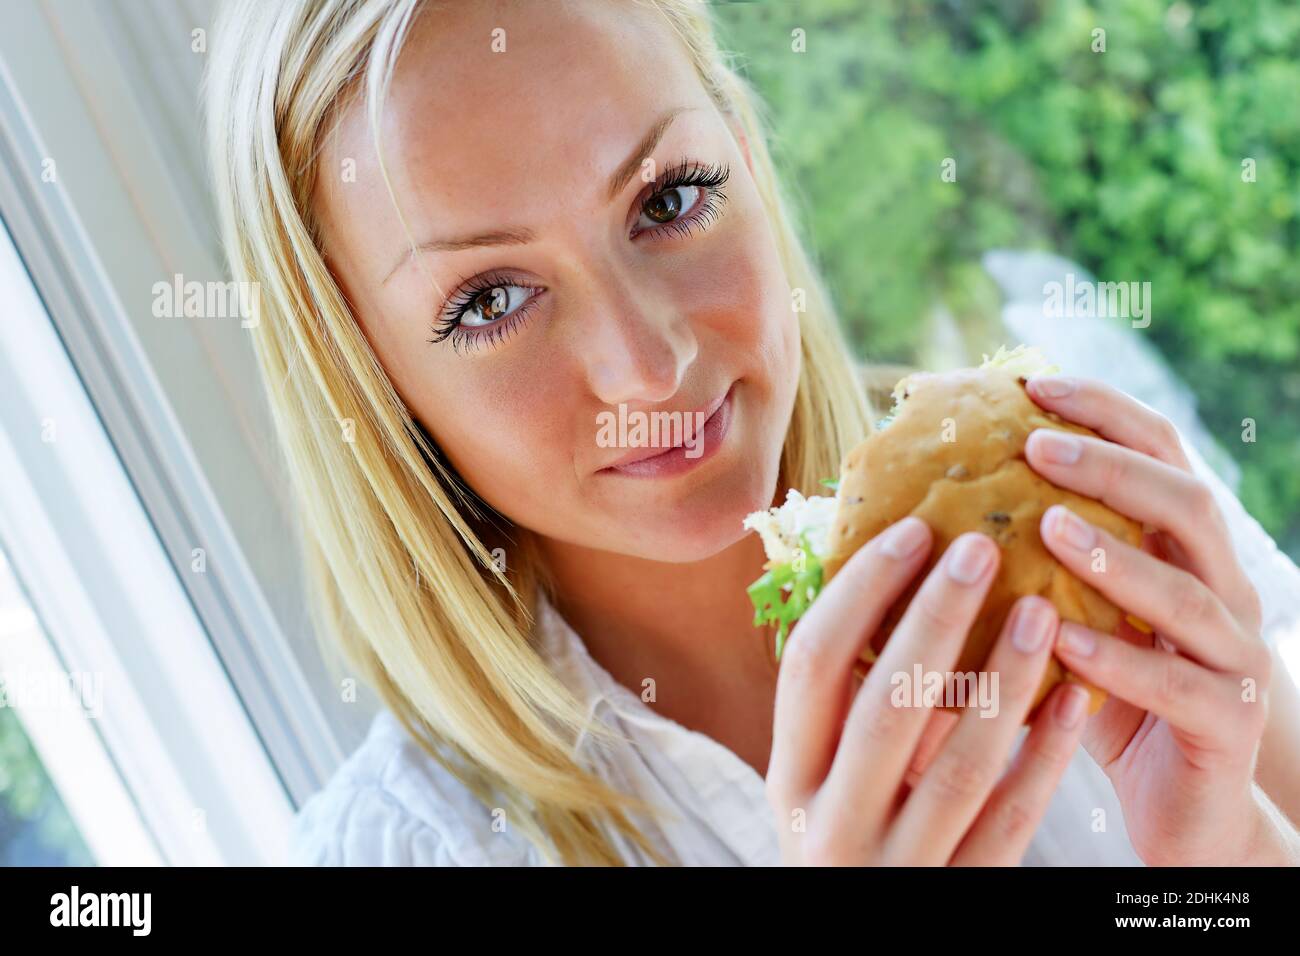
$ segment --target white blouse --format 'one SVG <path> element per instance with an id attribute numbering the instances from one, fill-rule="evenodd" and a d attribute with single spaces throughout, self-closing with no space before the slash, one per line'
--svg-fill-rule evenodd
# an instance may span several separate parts
<path id="1" fill-rule="evenodd" d="M 609 784 L 672 810 L 673 820 L 633 818 L 666 857 L 690 865 L 776 865 L 780 862 L 775 819 L 766 801 L 762 776 L 725 746 L 660 714 L 592 659 L 581 639 L 544 599 L 538 610 L 539 647 L 556 674 L 598 718 L 634 742 L 615 751 L 595 746 L 585 733 L 574 754 Z M 505 819 L 505 826 L 456 779 L 428 756 L 386 709 L 375 717 L 367 737 L 322 790 L 305 802 L 295 820 L 291 840 L 293 863 L 310 865 L 546 865 L 542 857 Z M 1109 781 L 1081 746 L 1065 775 L 1023 861 L 1027 865 L 1142 865 L 1127 837 L 1119 805 Z M 1192 447 L 1187 450 L 1198 474 L 1212 485 L 1229 525 L 1235 547 L 1263 602 L 1265 640 L 1272 644 L 1287 636 L 1300 636 L 1300 573 Z M 651 863 L 639 849 L 615 834 L 615 841 L 628 864 Z M 1287 673 L 1275 673 L 1275 681 L 1291 679 Z"/>

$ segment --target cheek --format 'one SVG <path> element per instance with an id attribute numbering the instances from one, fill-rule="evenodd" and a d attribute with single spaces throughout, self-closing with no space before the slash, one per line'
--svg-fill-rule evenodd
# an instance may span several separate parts
<path id="1" fill-rule="evenodd" d="M 799 371 L 799 337 L 797 317 L 792 309 L 791 290 L 769 226 L 759 207 L 734 220 L 712 246 L 710 254 L 700 256 L 689 269 L 689 281 L 682 284 L 681 311 L 693 316 L 697 328 L 706 328 L 724 350 L 720 360 L 733 365 L 737 375 L 746 377 L 754 388 L 778 398 L 789 390 Z"/>
<path id="2" fill-rule="evenodd" d="M 522 354 L 518 363 L 476 363 L 473 355 L 451 355 L 449 350 L 425 373 L 425 384 L 418 386 L 412 408 L 461 477 L 490 505 L 512 520 L 530 524 L 529 517 L 572 487 L 572 419 L 565 411 L 572 407 L 573 391 Z"/>

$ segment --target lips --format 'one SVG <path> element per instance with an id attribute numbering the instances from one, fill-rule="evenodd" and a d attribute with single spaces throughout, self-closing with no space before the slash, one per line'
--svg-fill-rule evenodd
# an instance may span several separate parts
<path id="1" fill-rule="evenodd" d="M 674 445 L 635 448 L 599 471 L 605 474 L 618 474 L 636 477 L 656 477 L 688 470 L 709 457 L 725 435 L 731 418 L 734 387 L 734 382 L 726 391 L 704 408 L 682 413 L 682 442 Z M 694 434 L 698 411 L 705 415 L 700 435 Z M 695 445 L 700 453 L 695 457 L 687 457 L 686 453 L 689 445 Z"/>

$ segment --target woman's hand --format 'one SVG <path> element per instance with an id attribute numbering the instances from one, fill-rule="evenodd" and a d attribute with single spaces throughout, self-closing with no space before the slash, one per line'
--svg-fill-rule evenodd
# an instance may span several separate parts
<path id="1" fill-rule="evenodd" d="M 996 715 L 984 716 L 977 706 L 967 706 L 932 755 L 920 745 L 939 710 L 893 703 L 891 675 L 951 671 L 997 570 L 1000 552 L 992 540 L 974 532 L 957 538 L 920 587 L 866 679 L 855 689 L 854 664 L 890 608 L 923 566 L 933 540 L 925 522 L 911 516 L 858 549 L 802 619 L 784 652 L 776 696 L 774 738 L 766 781 L 767 798 L 775 814 L 783 861 L 788 864 L 1012 865 L 1019 862 L 1076 747 L 1085 721 L 1087 694 L 1079 685 L 1061 684 L 1045 700 L 1010 770 L 1002 773 L 1044 673 L 1059 624 L 1054 607 L 1035 596 L 1018 601 L 989 657 L 987 671 L 998 675 Z"/>
<path id="2" fill-rule="evenodd" d="M 1226 523 L 1208 486 L 1195 478 L 1172 424 L 1155 412 L 1113 388 L 1092 381 L 1042 376 L 1028 380 L 1027 392 L 1039 405 L 1104 436 L 1096 439 L 1043 428 L 1032 433 L 1026 447 L 1027 463 L 1045 478 L 1145 524 L 1143 548 L 1132 547 L 1059 506 L 1048 509 L 1039 528 L 1046 547 L 1068 569 L 1130 615 L 1154 627 L 1154 635 L 1125 622 L 1115 637 L 1064 621 L 1055 652 L 1069 669 L 1112 695 L 1085 728 L 1084 745 L 1114 784 L 1135 850 L 1149 865 L 1212 865 L 1279 861 L 1276 848 L 1293 838 L 1253 781 L 1256 757 L 1266 722 L 1271 660 L 1260 634 L 1261 610 L 1258 596 L 1237 560 Z"/>

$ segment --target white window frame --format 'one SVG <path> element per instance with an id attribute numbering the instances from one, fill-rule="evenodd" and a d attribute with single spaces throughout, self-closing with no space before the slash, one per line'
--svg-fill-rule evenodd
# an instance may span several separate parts
<path id="1" fill-rule="evenodd" d="M 0 532 L 65 670 L 103 674 L 106 700 L 99 733 L 168 863 L 183 865 L 266 864 L 283 861 L 293 807 L 115 451 L 7 232 L 0 236 L 0 292 L 5 316 L 0 326 L 0 480 Z"/>
<path id="2" fill-rule="evenodd" d="M 296 808 L 321 787 L 350 750 L 359 744 L 380 701 L 362 685 L 355 698 L 342 694 L 340 680 L 354 676 L 342 661 L 323 657 L 307 613 L 289 498 L 246 330 L 234 323 L 153 318 L 152 285 L 177 273 L 207 282 L 227 278 L 216 239 L 197 118 L 198 79 L 207 59 L 192 38 L 210 28 L 215 0 L 6 0 L 0 40 L 0 213 L 37 294 L 202 627 L 221 673 L 242 704 L 266 755 Z M 190 553 L 200 546 L 209 558 L 205 574 L 190 572 Z M 57 163 L 57 180 L 44 178 L 46 161 Z"/>
<path id="3" fill-rule="evenodd" d="M 0 615 L 0 673 L 7 683 L 5 706 L 13 709 L 30 744 L 97 866 L 157 866 L 163 863 L 155 841 L 97 732 L 96 717 L 87 716 L 84 705 L 102 707 L 102 701 L 31 701 L 9 683 L 16 678 L 24 687 L 27 678 L 69 681 L 76 672 L 64 667 L 32 608 L 17 576 L 18 571 L 0 550 L 0 599 L 6 612 Z M 6 441 L 0 457 L 12 461 L 12 449 Z M 102 696 L 102 684 L 90 684 Z"/>

